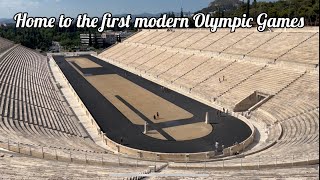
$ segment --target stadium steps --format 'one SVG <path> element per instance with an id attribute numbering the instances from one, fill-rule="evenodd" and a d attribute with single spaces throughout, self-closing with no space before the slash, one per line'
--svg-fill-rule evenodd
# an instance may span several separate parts
<path id="1" fill-rule="evenodd" d="M 319 50 L 318 52 L 319 46 L 319 33 L 317 33 L 309 39 L 302 43 L 300 45 L 293 49 L 289 52 L 278 59 L 279 63 L 286 62 L 288 62 L 284 64 L 295 64 L 295 66 L 307 65 L 314 68 L 318 65 L 319 61 Z"/>
<path id="2" fill-rule="evenodd" d="M 41 92 L 46 92 L 41 90 L 44 88 L 46 88 L 42 86 L 35 83 L 30 82 L 30 80 L 27 80 L 23 83 L 28 83 L 29 87 L 31 87 L 37 91 L 35 92 L 34 90 L 33 92 L 41 94 Z M 14 82 L 14 79 L 18 76 L 16 75 L 12 75 L 7 73 L 6 76 L 6 80 L 2 79 L 0 81 L 4 83 L 10 83 L 10 85 L 14 85 L 16 84 L 12 84 L 9 82 Z M 53 96 L 55 96 L 54 93 L 55 93 L 54 91 L 49 89 L 48 92 L 50 93 L 42 93 L 42 94 L 47 96 L 51 96 L 51 98 L 55 98 L 55 99 L 59 100 L 61 99 Z M 20 79 L 25 79 L 23 78 L 22 78 Z M 38 89 L 39 91 L 36 90 Z"/>
<path id="3" fill-rule="evenodd" d="M 315 81 L 318 81 L 318 75 L 311 73 L 306 73 L 289 86 L 284 89 L 271 99 L 269 100 L 267 104 L 262 105 L 260 108 L 266 111 L 273 112 L 274 116 L 280 121 L 308 111 L 319 107 L 318 98 L 314 98 L 310 99 L 311 96 L 316 92 L 312 89 L 316 87 Z M 300 97 L 295 100 L 293 105 L 291 100 L 296 97 Z M 306 90 L 299 93 L 299 88 L 303 88 Z"/>
<path id="4" fill-rule="evenodd" d="M 238 40 L 234 43 L 230 45 L 224 49 L 220 52 L 218 53 L 222 53 L 228 49 L 241 41 L 245 39 L 254 33 L 254 32 L 250 33 L 249 33 L 245 36 Z"/>
<path id="5" fill-rule="evenodd" d="M 184 41 L 189 38 L 194 34 L 193 32 L 185 31 L 185 32 L 181 34 L 181 35 L 170 41 L 165 44 L 164 45 L 164 46 L 169 47 L 174 47 L 178 44 Z"/>
<path id="6" fill-rule="evenodd" d="M 278 33 L 276 36 L 275 36 L 265 42 L 266 43 L 261 44 L 250 51 L 246 54 L 244 55 L 246 56 L 252 52 L 259 48 L 265 44 L 271 41 L 281 34 L 283 32 Z"/>
<path id="7" fill-rule="evenodd" d="M 82 138 L 72 116 L 69 116 L 70 111 L 66 108 L 67 103 L 64 102 L 62 97 L 57 89 L 52 83 L 52 79 L 48 70 L 47 61 L 41 56 L 34 55 L 34 52 L 19 46 L 18 47 L 6 55 L 5 60 L 0 62 L 1 70 L 7 69 L 11 71 L 1 71 L 1 76 L 2 82 L 0 88 L 1 95 L 0 96 L 1 114 L 0 129 L 1 127 L 0 138 L 4 143 L 8 138 L 10 142 L 18 142 L 29 145 L 35 148 L 41 146 L 45 146 L 54 147 L 63 150 L 67 150 L 97 153 L 105 151 L 93 143 L 91 140 Z M 45 84 L 40 84 L 40 78 L 48 82 Z M 9 73 L 13 71 L 15 73 Z M 42 74 L 40 71 L 44 71 Z"/>
<path id="8" fill-rule="evenodd" d="M 122 64 L 124 64 L 128 61 L 130 61 L 130 60 L 135 58 L 136 55 L 142 52 L 145 52 L 143 51 L 147 48 L 143 45 L 139 45 L 139 46 L 134 47 L 134 49 L 128 52 L 117 58 L 117 61 Z"/>
<path id="9" fill-rule="evenodd" d="M 216 54 L 222 54 L 222 53 L 223 51 L 236 44 L 247 37 L 249 37 L 247 36 L 253 33 L 253 31 L 245 31 L 241 33 L 229 33 L 221 39 L 220 39 L 214 43 L 204 49 L 203 50 L 203 51 L 208 52 L 212 52 Z M 227 54 L 225 53 L 223 53 L 223 54 Z"/>
<path id="10" fill-rule="evenodd" d="M 57 91 L 53 89 L 53 91 L 49 92 L 53 86 L 52 86 L 50 79 L 48 79 L 50 83 L 44 86 L 37 86 L 35 82 L 42 78 L 38 78 L 33 76 L 26 76 L 32 78 L 28 79 L 21 78 L 21 77 L 21 73 L 16 74 L 19 78 L 13 78 L 11 72 L 20 72 L 19 69 L 26 67 L 24 70 L 25 71 L 22 75 L 26 75 L 27 71 L 37 73 L 32 66 L 29 66 L 27 61 L 20 63 L 20 67 L 17 63 L 22 60 L 21 59 L 12 63 L 9 62 L 13 60 L 11 59 L 17 58 L 22 55 L 16 52 L 26 52 L 25 55 L 30 57 L 36 59 L 40 58 L 40 56 L 35 56 L 33 51 L 28 51 L 20 46 L 15 49 L 16 50 L 8 54 L 5 60 L 1 62 L 1 68 L 6 71 L 1 73 L 3 82 L 2 85 L 6 85 L 6 87 L 2 88 L 4 92 L 1 93 L 7 95 L 5 96 L 2 95 L 2 103 L 6 102 L 7 108 L 3 108 L 3 116 L 15 119 L 20 118 L 35 125 L 46 126 L 46 124 L 52 124 L 54 129 L 60 126 L 59 131 L 61 127 L 62 132 L 73 134 L 80 134 L 73 121 L 75 121 L 67 115 L 69 115 L 68 109 L 62 108 L 63 104 L 61 104 L 59 100 L 52 104 L 50 104 L 50 100 L 46 103 L 44 103 L 44 99 L 49 99 L 41 96 L 37 95 L 37 92 L 44 92 L 50 97 L 56 98 L 60 100 L 62 97 L 58 95 Z M 43 62 L 35 63 L 35 67 L 48 71 L 47 66 Z M 47 104 L 52 105 L 48 113 L 45 115 L 42 113 L 48 111 L 48 109 L 42 107 L 42 105 Z M 22 84 L 23 87 L 32 89 L 35 91 L 25 91 L 26 89 L 21 88 L 21 81 L 26 84 Z M 17 71 L 7 71 L 16 66 L 19 67 Z M 49 120 L 52 122 L 47 123 L 43 120 L 49 115 Z M 18 112 L 18 106 L 20 113 L 24 112 L 27 116 L 25 117 L 21 116 Z M 18 98 L 23 98 L 19 101 L 15 100 Z M 12 82 L 13 84 L 9 84 L 5 82 Z M 56 117 L 62 120 L 55 120 Z M 15 97 L 15 99 L 7 97 Z M 54 119 L 50 120 L 50 118 L 51 117 Z M 63 120 L 63 123 L 59 122 Z M 47 77 L 49 75 L 46 73 Z M 17 86 L 19 82 L 19 86 Z M 44 75 L 43 73 L 40 74 Z M 8 99 L 5 101 L 3 100 Z"/>
<path id="11" fill-rule="evenodd" d="M 319 108 L 320 107 L 314 107 L 310 106 L 310 109 L 302 109 L 301 107 L 299 112 L 296 111 L 296 109 L 289 106 L 286 106 L 286 109 L 282 110 L 283 109 L 274 109 L 274 117 L 275 117 L 277 122 L 280 121 L 285 121 L 285 120 L 293 118 L 301 115 L 302 114 L 312 111 L 313 111 Z M 276 106 L 275 104 L 274 106 Z"/>
<path id="12" fill-rule="evenodd" d="M 42 87 L 37 86 L 30 82 L 26 80 L 27 81 L 23 81 L 25 79 L 21 78 L 18 78 L 19 82 L 12 84 L 12 82 L 16 82 L 13 80 L 17 80 L 16 77 L 18 76 L 13 76 L 9 73 L 6 70 L 5 72 L 0 70 L 1 74 L 0 78 L 0 82 L 8 84 L 12 86 L 15 86 L 24 89 L 29 90 L 33 93 L 37 94 L 41 94 L 50 98 L 56 99 L 59 100 L 61 99 L 56 97 L 55 98 L 54 94 L 48 93 L 44 93 L 47 91 L 42 91 Z M 33 88 L 33 90 L 30 89 Z M 22 80 L 22 83 L 21 81 Z"/>
<path id="13" fill-rule="evenodd" d="M 129 59 L 130 60 L 132 56 L 133 56 L 137 53 L 141 51 L 146 48 L 144 45 L 128 45 L 130 46 L 125 52 L 121 51 L 119 52 L 117 56 L 115 55 L 113 60 L 118 62 L 119 63 L 124 64 L 122 63 Z"/>
<path id="14" fill-rule="evenodd" d="M 194 70 L 205 63 L 211 60 L 211 58 L 208 58 L 208 59 L 201 63 L 200 63 L 196 66 L 184 73 L 178 77 L 171 81 L 171 83 L 173 83 L 182 77 Z"/>
<path id="15" fill-rule="evenodd" d="M 152 56 L 149 57 L 148 55 L 148 59 L 147 59 L 143 62 L 139 64 L 136 65 L 135 68 L 136 69 L 145 71 L 145 64 L 151 63 L 149 62 L 152 61 L 156 58 L 159 58 L 159 56 L 162 57 L 160 56 L 167 53 L 167 50 L 160 50 L 157 48 L 159 51 Z"/>
<path id="16" fill-rule="evenodd" d="M 132 36 L 130 36 L 123 41 L 123 42 L 127 43 L 131 43 L 135 41 L 135 39 L 136 39 L 143 36 L 146 31 L 139 31 L 138 29 L 138 31 L 132 34 L 130 35 Z"/>
<path id="17" fill-rule="evenodd" d="M 109 59 L 116 61 L 117 58 L 121 56 L 123 56 L 135 49 L 137 46 L 138 45 L 132 46 L 134 45 L 125 45 L 125 47 L 123 48 L 120 47 L 119 50 L 112 54 L 106 57 Z M 119 45 L 123 45 L 122 43 Z"/>
<path id="18" fill-rule="evenodd" d="M 310 110 L 300 112 L 297 114 L 286 117 L 288 118 L 283 119 L 279 119 L 279 121 L 285 121 L 289 119 L 294 118 L 303 114 L 314 111 L 320 108 L 318 107 L 315 108 Z"/>
<path id="19" fill-rule="evenodd" d="M 8 51 L 9 50 L 15 47 L 16 46 L 13 42 L 6 39 L 0 37 L 0 62 L 1 60 L 1 56 L 6 54 Z"/>
<path id="20" fill-rule="evenodd" d="M 231 66 L 238 61 L 232 61 L 232 62 L 218 71 L 213 74 L 212 74 L 208 77 L 195 85 L 194 86 L 190 88 L 190 92 L 192 92 L 193 89 L 197 86 L 201 84 L 217 74 L 222 71 Z"/>
<path id="21" fill-rule="evenodd" d="M 266 142 L 272 142 L 276 141 L 280 138 L 281 134 L 281 133 L 278 127 L 277 126 L 279 125 L 273 125 L 269 127 L 269 131 L 268 138 L 267 137 Z"/>
<path id="22" fill-rule="evenodd" d="M 122 47 L 126 45 L 126 43 L 116 43 L 116 44 L 108 48 L 100 54 L 102 55 L 106 58 L 108 58 L 112 55 L 116 53 L 122 49 Z"/>
<path id="23" fill-rule="evenodd" d="M 20 94 L 20 92 L 23 93 L 24 97 L 25 98 L 21 100 L 17 98 L 14 98 L 14 94 L 18 94 L 17 93 L 13 93 L 5 95 L 0 94 L 0 95 L 2 98 L 6 98 L 18 101 L 19 103 L 26 104 L 33 106 L 37 108 L 41 108 L 65 115 L 69 115 L 69 113 L 61 109 L 61 107 L 55 103 L 60 103 L 54 100 L 52 100 L 56 102 L 53 102 L 49 101 L 47 105 L 46 102 L 45 103 L 42 95 L 34 96 L 31 97 L 33 98 L 26 97 L 27 95 L 17 89 L 14 90 L 17 90 Z M 6 84 L 1 84 L 4 85 L 10 86 L 14 88 L 16 87 Z M 19 113 L 15 114 L 18 115 L 18 114 Z M 48 106 L 51 105 L 53 106 Z M 0 91 L 1 93 L 1 89 Z M 49 103 L 50 102 L 52 103 Z"/>
<path id="24" fill-rule="evenodd" d="M 183 176 L 191 172 L 195 173 L 199 175 L 208 175 L 208 177 L 194 177 L 194 179 L 204 180 L 205 179 L 222 179 L 235 180 L 258 179 L 318 179 L 318 170 L 317 166 L 309 167 L 295 167 L 279 168 L 275 167 L 265 168 L 266 169 L 257 167 L 253 169 L 249 169 L 245 167 L 241 168 L 237 167 L 231 168 L 221 168 L 223 163 L 219 163 L 220 167 L 211 168 L 213 167 L 198 166 L 197 168 L 191 168 L 192 164 L 183 165 L 182 162 L 179 167 L 172 163 L 161 173 L 166 174 L 173 174 L 178 175 L 173 178 L 180 179 L 188 179 L 189 177 Z M 155 180 L 159 179 L 159 177 L 151 177 L 151 180 Z"/>
<path id="25" fill-rule="evenodd" d="M 49 133 L 48 129 L 44 129 L 43 127 L 35 126 L 31 125 L 31 127 L 34 127 L 34 130 L 28 129 L 25 123 L 20 123 L 20 125 L 18 125 L 18 121 L 11 121 L 3 120 L 11 127 L 9 131 L 7 130 L 8 135 L 10 136 L 10 134 L 14 133 L 19 135 L 19 137 L 11 139 L 12 140 L 20 142 L 24 142 L 24 144 L 30 144 L 30 142 L 25 143 L 25 140 L 28 139 L 32 140 L 32 145 L 35 146 L 43 145 L 47 145 L 47 141 L 50 142 L 50 147 L 53 147 L 61 149 L 62 148 L 68 147 L 67 150 L 79 151 L 82 147 L 91 147 L 88 149 L 92 149 L 97 148 L 91 144 L 86 140 L 80 137 L 67 135 L 66 136 L 62 133 L 58 134 L 55 130 L 53 134 Z M 77 147 L 75 145 L 77 144 L 81 144 L 81 146 Z M 82 150 L 80 151 L 86 152 L 89 150 Z M 37 145 L 34 144 L 36 143 Z"/>
<path id="26" fill-rule="evenodd" d="M 144 44 L 153 45 L 159 41 L 161 41 L 166 38 L 171 34 L 169 33 L 168 33 L 165 31 L 163 32 L 157 36 L 152 39 L 151 39 L 147 42 Z"/>
<path id="27" fill-rule="evenodd" d="M 180 63 L 166 72 L 162 74 L 162 75 L 158 77 L 163 81 L 171 83 L 178 78 L 182 77 L 185 74 L 189 72 L 193 69 L 200 66 L 201 65 L 205 62 L 209 62 L 208 61 L 210 58 L 207 56 L 206 56 L 193 55 L 188 58 L 184 60 Z"/>
<path id="28" fill-rule="evenodd" d="M 20 45 L 15 45 L 13 46 L 2 53 L 0 53 L 0 62 L 3 61 L 4 57 L 8 56 L 7 55 L 11 53 L 11 51 L 12 51 L 17 47 Z"/>
<path id="29" fill-rule="evenodd" d="M 129 61 L 127 61 L 124 63 L 123 64 L 127 65 L 127 66 L 132 63 L 135 62 L 135 61 L 140 59 L 144 57 L 150 53 L 153 52 L 154 48 L 149 48 L 147 47 L 145 51 L 142 51 L 142 50 L 130 58 L 129 59 L 128 57 Z"/>
<path id="30" fill-rule="evenodd" d="M 222 39 L 230 33 L 226 33 L 224 34 L 220 37 L 209 43 L 207 43 L 209 44 L 205 46 L 200 48 L 197 48 L 196 49 L 197 45 L 202 44 L 203 40 L 207 39 L 207 37 L 211 35 L 213 35 L 209 33 L 208 36 L 207 36 L 198 41 L 197 41 L 193 44 L 187 48 L 185 49 L 190 49 L 188 48 L 195 50 L 200 50 L 200 52 L 204 51 L 205 49 L 209 47 L 213 44 Z"/>
<path id="31" fill-rule="evenodd" d="M 278 57 L 302 42 L 303 41 L 311 36 L 315 32 L 284 32 L 277 36 L 270 41 L 269 41 L 261 46 L 250 53 L 249 52 L 248 56 L 256 58 L 270 59 L 273 63 Z"/>
<path id="32" fill-rule="evenodd" d="M 298 44 L 291 48 L 286 52 L 275 59 L 275 62 L 288 53 L 299 46 L 303 43 L 307 41 L 318 34 L 318 33 L 319 32 L 315 33 L 309 37 Z"/>
<path id="33" fill-rule="evenodd" d="M 168 163 L 158 166 L 149 166 L 149 169 L 139 173 L 141 175 L 137 176 L 133 176 L 128 178 L 123 178 L 126 180 L 140 180 L 148 178 L 147 176 L 143 176 L 143 175 L 147 175 L 153 172 L 154 173 L 159 173 L 164 170 L 164 169 L 168 167 Z"/>
<path id="34" fill-rule="evenodd" d="M 127 65 L 134 68 L 135 69 L 141 65 L 142 65 L 150 60 L 151 60 L 155 57 L 161 54 L 162 53 L 163 53 L 167 50 L 159 50 L 158 48 L 154 48 L 154 49 L 140 58 L 136 59 L 135 61 L 131 62 L 128 64 Z"/>
<path id="35" fill-rule="evenodd" d="M 274 36 L 278 35 L 278 33 L 262 32 L 264 33 L 259 32 L 255 32 L 251 34 L 251 35 L 230 47 L 226 50 L 224 52 L 225 54 L 236 55 L 241 59 L 245 58 L 245 55 L 250 52 L 254 49 L 261 45 L 265 43 L 269 40 L 273 38 Z"/>
<path id="36" fill-rule="evenodd" d="M 140 42 L 142 41 L 147 37 L 154 33 L 154 31 L 146 30 L 142 30 L 142 32 L 139 32 L 138 35 L 140 34 L 142 36 L 137 37 L 132 40 L 131 44 L 141 44 Z"/>
<path id="37" fill-rule="evenodd" d="M 153 46 L 164 47 L 166 47 L 165 44 L 172 41 L 180 36 L 183 36 L 181 35 L 185 32 L 178 30 L 180 31 L 169 32 L 169 35 L 159 40 L 153 44 Z"/>
<path id="38" fill-rule="evenodd" d="M 139 44 L 144 44 L 148 41 L 151 40 L 159 35 L 159 33 L 162 33 L 158 31 L 150 31 L 148 35 L 147 36 L 143 36 L 143 38 L 139 40 Z"/>
<path id="39" fill-rule="evenodd" d="M 263 70 L 257 73 L 239 85 L 230 90 L 229 92 L 220 97 L 220 101 L 228 106 L 233 107 L 242 100 L 249 96 L 255 91 L 260 91 L 263 93 L 273 95 L 286 85 L 303 73 L 299 72 L 281 68 L 275 65 L 270 65 Z M 272 97 L 268 102 L 273 99 Z M 263 104 L 268 104 L 267 102 Z"/>
<path id="40" fill-rule="evenodd" d="M 137 172 L 141 172 L 148 168 L 145 166 L 132 167 L 128 166 L 123 166 L 123 167 L 108 165 L 103 166 L 99 165 L 89 165 L 84 163 L 80 164 L 76 164 L 68 162 L 64 162 L 45 160 L 35 158 L 31 158 L 20 154 L 10 152 L 0 151 L 0 173 L 2 174 L 2 178 L 7 179 L 71 179 L 112 179 L 116 178 L 109 175 L 115 173 L 126 173 L 134 171 Z"/>
<path id="41" fill-rule="evenodd" d="M 215 74 L 219 71 L 227 66 L 234 61 L 224 61 L 219 59 L 211 58 L 207 61 L 207 62 L 203 64 L 183 76 L 179 79 L 175 81 L 175 84 L 179 87 L 185 89 L 184 91 L 189 92 L 190 92 L 190 89 L 198 83 L 206 79 L 213 74 Z"/>
<path id="42" fill-rule="evenodd" d="M 143 71 L 146 73 L 151 70 L 153 69 L 162 63 L 169 60 L 176 55 L 180 53 L 178 52 L 170 52 L 166 51 L 167 55 L 165 56 L 161 56 L 165 54 L 160 55 L 155 58 L 154 58 L 151 60 L 156 62 L 152 65 Z M 155 61 L 155 60 L 159 60 L 160 61 Z M 150 62 L 152 61 L 147 61 Z"/>
<path id="43" fill-rule="evenodd" d="M 318 117 L 318 110 L 315 109 L 314 115 L 308 111 L 314 109 L 319 107 L 316 96 L 317 95 L 315 83 L 317 79 L 313 77 L 313 73 L 298 70 L 301 65 L 295 64 L 286 68 L 284 64 L 272 62 L 273 57 L 278 57 L 283 54 L 293 51 L 295 46 L 299 46 L 309 38 L 313 33 L 298 30 L 285 32 L 277 31 L 259 45 L 252 47 L 245 55 L 250 59 L 243 58 L 243 60 L 249 63 L 266 65 L 264 70 L 259 72 L 243 81 L 237 82 L 238 86 L 228 88 L 222 98 L 229 100 L 228 93 L 231 96 L 238 96 L 237 100 L 247 95 L 249 91 L 253 89 L 263 91 L 270 94 L 276 95 L 256 110 L 252 112 L 252 116 L 258 121 L 262 121 L 269 125 L 269 133 L 270 137 L 266 143 L 266 149 L 245 157 L 251 160 L 257 160 L 256 156 L 265 156 L 265 165 L 271 165 L 275 162 L 267 158 L 278 156 L 295 155 L 300 156 L 293 163 L 308 163 L 308 158 L 299 152 L 300 150 L 310 154 L 310 161 L 315 162 L 319 158 L 313 155 L 318 153 L 315 145 L 319 138 L 317 131 L 319 126 Z M 227 39 L 228 33 L 214 34 L 214 38 L 212 34 L 198 31 L 185 40 L 184 37 L 190 34 L 183 34 L 181 37 L 181 32 L 161 32 L 155 33 L 161 36 L 162 42 L 155 43 L 152 47 L 157 47 L 162 44 L 165 53 L 156 55 L 157 58 L 146 59 L 151 53 L 141 60 L 134 63 L 129 63 L 128 66 L 134 65 L 136 69 L 145 70 L 156 66 L 164 61 L 164 57 L 170 50 L 165 50 L 167 46 L 171 46 L 176 43 L 172 51 L 179 51 L 183 48 L 191 53 L 198 53 L 195 55 L 216 55 L 217 53 L 213 50 L 207 52 L 195 51 L 201 49 L 205 49 L 219 40 L 222 42 Z M 210 76 L 208 79 L 216 75 L 218 73 L 211 74 L 204 70 L 202 71 L 204 63 L 188 70 L 174 80 L 175 84 L 180 87 L 185 86 L 192 85 L 190 92 L 201 83 L 208 78 L 192 78 L 192 76 Z M 171 82 L 173 77 L 178 74 L 173 71 L 181 69 L 184 67 L 180 63 L 158 77 Z M 278 129 L 271 129 L 282 123 L 286 123 L 284 130 L 282 139 L 273 145 L 268 145 L 268 143 L 272 143 L 272 139 L 277 139 Z M 231 63 L 242 61 L 241 58 L 237 61 L 235 56 L 227 56 L 228 49 L 232 49 L 232 45 L 224 48 L 223 55 L 214 57 L 220 58 L 224 61 L 231 60 L 236 60 Z M 201 91 L 192 93 L 200 97 L 210 98 L 210 92 L 206 94 Z M 229 160 L 233 167 L 239 167 L 240 163 L 235 160 Z M 296 118 L 290 123 L 285 122 L 288 118 Z M 278 163 L 286 164 L 285 158 Z M 137 41 L 137 44 L 146 44 L 149 42 L 141 42 Z M 166 44 L 164 42 L 171 39 L 174 41 Z M 265 54 L 267 60 L 261 61 Z M 135 45 L 127 43 L 126 47 Z M 224 102 L 218 105 L 225 106 Z M 225 66 L 218 71 L 226 69 Z M 283 43 L 279 40 L 287 40 Z M 195 40 L 194 37 L 201 37 Z M 216 65 L 221 64 L 216 61 Z M 297 69 L 293 66 L 299 66 Z M 279 45 L 282 45 L 280 49 Z"/>
<path id="44" fill-rule="evenodd" d="M 210 34 L 210 31 L 209 33 L 205 32 L 197 32 L 195 33 L 187 39 L 183 41 L 175 46 L 177 48 L 181 48 L 186 50 L 187 49 L 191 46 L 198 41 L 200 41 L 207 38 Z"/>
<path id="45" fill-rule="evenodd" d="M 244 79 L 245 79 L 253 73 L 258 70 L 262 68 L 263 66 L 250 63 L 246 62 L 236 62 L 235 64 L 218 73 L 217 74 L 201 84 L 194 89 L 193 88 L 193 92 L 197 92 L 199 94 L 203 94 L 205 98 L 215 101 L 217 96 L 226 91 L 233 86 Z"/>
<path id="46" fill-rule="evenodd" d="M 158 78 L 162 75 L 174 68 L 176 67 L 185 61 L 189 59 L 193 56 L 195 55 L 187 55 L 189 56 L 180 59 L 179 62 L 175 63 L 174 65 L 164 71 L 160 72 L 162 73 L 157 74 L 157 78 Z M 170 64 L 174 62 L 175 61 L 171 62 Z"/>
<path id="47" fill-rule="evenodd" d="M 38 122 L 26 122 L 23 120 L 17 119 L 13 119 L 7 116 L 3 116 L 1 117 L 8 118 L 12 121 L 9 122 L 14 121 L 18 121 L 24 123 L 26 123 L 30 125 L 37 126 L 41 127 L 45 129 L 48 129 L 63 133 L 66 134 L 75 135 L 77 135 L 72 132 L 67 130 L 66 130 L 58 128 L 59 129 L 57 129 L 53 127 L 54 128 L 46 127 L 41 125 L 40 126 Z M 16 128 L 17 132 L 19 132 L 18 128 L 17 130 Z"/>
<path id="48" fill-rule="evenodd" d="M 215 98 L 220 98 L 222 96 L 227 93 L 234 88 L 238 86 L 247 80 L 251 77 L 265 69 L 267 66 L 266 64 L 265 66 L 264 66 L 260 69 L 254 72 L 246 78 L 241 81 L 233 86 L 229 88 L 229 89 L 224 92 L 223 92 Z"/>

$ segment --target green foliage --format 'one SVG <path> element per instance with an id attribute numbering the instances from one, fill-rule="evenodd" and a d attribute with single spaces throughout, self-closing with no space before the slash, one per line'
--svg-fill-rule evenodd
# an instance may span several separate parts
<path id="1" fill-rule="evenodd" d="M 216 0 L 212 2 L 211 2 L 208 7 L 201 10 L 200 12 L 207 13 L 211 13 L 216 12 L 220 10 L 221 11 L 225 10 L 226 11 L 233 11 L 241 7 L 244 3 L 240 0 Z"/>
<path id="2" fill-rule="evenodd" d="M 319 0 L 282 0 L 271 2 L 258 1 L 254 0 L 250 6 L 250 17 L 255 17 L 259 14 L 263 12 L 267 13 L 269 17 L 305 17 L 307 25 L 319 25 Z M 220 16 L 221 12 L 224 11 L 224 16 L 228 17 L 232 17 L 236 16 L 240 17 L 246 13 L 247 8 L 246 6 L 247 0 L 242 1 L 238 0 L 216 0 L 210 3 L 208 7 L 201 10 L 200 12 L 208 13 L 216 12 L 212 15 L 217 17 Z"/>
<path id="3" fill-rule="evenodd" d="M 61 46 L 63 46 L 67 49 L 75 46 L 79 46 L 80 44 L 80 32 L 70 32 L 70 30 L 64 29 L 52 28 L 54 29 L 46 28 L 16 28 L 12 25 L 4 28 L 0 28 L 0 36 L 8 39 L 15 42 L 15 43 L 19 43 L 27 47 L 34 49 L 39 49 L 43 51 L 48 51 L 50 47 L 51 45 L 52 47 L 52 41 L 56 41 L 60 42 Z"/>
<path id="4" fill-rule="evenodd" d="M 63 49 L 69 51 L 73 51 L 81 46 L 80 34 L 90 34 L 89 45 L 92 48 L 97 48 L 95 49 L 102 48 L 98 46 L 97 33 L 97 29 L 81 28 L 77 28 L 74 24 L 67 28 L 60 28 L 56 26 L 55 28 L 17 28 L 12 24 L 6 27 L 0 27 L 0 36 L 15 42 L 15 43 L 19 43 L 27 47 L 34 49 L 39 49 L 43 51 L 49 51 L 53 41 L 59 42 Z M 128 29 L 116 27 L 112 29 L 106 29 L 109 30 L 119 31 L 126 30 L 136 30 L 132 27 Z M 103 47 L 109 46 L 107 43 Z M 98 27 L 101 25 L 99 23 Z M 130 24 L 133 26 L 133 23 Z"/>

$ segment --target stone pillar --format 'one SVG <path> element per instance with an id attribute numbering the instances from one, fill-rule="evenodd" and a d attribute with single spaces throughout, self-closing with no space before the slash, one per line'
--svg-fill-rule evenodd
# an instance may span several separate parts
<path id="1" fill-rule="evenodd" d="M 144 128 L 144 132 L 142 133 L 147 134 L 148 129 L 147 125 L 149 124 L 146 122 L 145 121 Z"/>
<path id="2" fill-rule="evenodd" d="M 208 111 L 207 113 L 206 111 L 205 122 L 206 124 L 210 124 L 209 115 Z"/>

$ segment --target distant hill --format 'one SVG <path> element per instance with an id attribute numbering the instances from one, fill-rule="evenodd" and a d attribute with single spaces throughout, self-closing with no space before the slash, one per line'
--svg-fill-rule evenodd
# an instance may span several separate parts
<path id="1" fill-rule="evenodd" d="M 137 17 L 149 17 L 147 18 L 152 17 L 159 17 L 161 13 L 151 14 L 153 13 L 144 13 L 140 14 L 132 14 L 131 16 L 133 20 Z M 128 15 L 126 14 L 115 14 L 117 15 L 113 15 L 113 17 L 123 17 Z"/>
<path id="2" fill-rule="evenodd" d="M 137 17 L 149 17 L 147 18 L 152 17 L 160 17 L 161 13 L 151 14 L 153 13 L 144 13 L 140 14 L 134 15 L 131 16 L 135 19 Z"/>
<path id="3" fill-rule="evenodd" d="M 318 26 L 320 21 L 319 10 L 319 0 L 255 0 L 250 0 L 250 6 L 247 5 L 248 0 L 215 0 L 210 3 L 208 7 L 204 8 L 197 12 L 209 13 L 213 15 L 211 16 L 218 17 L 241 17 L 245 13 L 249 13 L 249 17 L 256 17 L 261 13 L 267 13 L 269 18 L 282 18 L 305 17 L 305 26 Z"/>
<path id="4" fill-rule="evenodd" d="M 136 17 L 148 17 L 146 18 L 155 17 L 160 17 L 161 14 L 165 14 L 170 12 L 164 12 L 162 13 L 153 13 L 155 14 L 151 13 L 147 13 L 137 14 L 133 14 L 132 17 L 133 21 Z M 128 14 L 120 14 L 116 15 L 114 15 L 112 16 L 119 17 L 125 16 Z M 180 15 L 180 11 L 179 13 L 177 12 L 172 12 L 176 15 L 175 16 L 179 17 Z M 184 12 L 184 14 L 189 14 L 186 12 Z M 172 13 L 171 11 L 170 13 Z"/>
<path id="5" fill-rule="evenodd" d="M 213 0 L 208 6 L 208 7 L 202 9 L 197 12 L 209 13 L 214 12 L 219 10 L 220 7 L 220 11 L 228 11 L 226 12 L 234 11 L 238 9 L 242 6 L 246 4 L 247 2 L 247 0 Z M 275 2 L 279 0 L 277 0 L 257 0 L 257 2 Z M 255 0 L 250 0 L 251 5 L 254 1 Z"/>
<path id="6" fill-rule="evenodd" d="M 16 22 L 12 19 L 4 18 L 0 18 L 0 24 L 9 24 L 14 23 Z"/>
<path id="7" fill-rule="evenodd" d="M 231 11 L 235 10 L 245 3 L 241 0 L 216 0 L 212 2 L 211 2 L 208 7 L 204 8 L 198 12 L 208 13 L 216 11 L 220 8 L 220 10 Z"/>

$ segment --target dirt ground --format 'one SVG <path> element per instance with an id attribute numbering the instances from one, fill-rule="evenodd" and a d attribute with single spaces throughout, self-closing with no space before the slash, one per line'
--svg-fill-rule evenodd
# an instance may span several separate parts
<path id="1" fill-rule="evenodd" d="M 66 60 L 70 62 L 74 62 L 82 68 L 96 68 L 101 67 L 101 66 L 91 61 L 86 58 L 78 57 L 79 58 L 75 57 L 71 57 L 73 58 L 66 58 Z"/>
<path id="2" fill-rule="evenodd" d="M 141 113 L 153 123 L 156 124 L 166 123 L 175 121 L 175 125 L 161 129 L 164 131 L 176 140 L 179 141 L 195 139 L 205 136 L 212 132 L 212 126 L 204 123 L 200 123 L 184 124 L 179 122 L 194 117 L 191 113 L 162 98 L 122 77 L 116 74 L 109 74 L 88 76 L 84 76 L 71 62 L 75 63 L 82 68 L 99 68 L 101 66 L 85 58 L 74 58 L 66 59 L 77 71 L 81 73 L 86 80 L 92 85 L 108 100 L 128 119 L 134 124 L 139 125 L 144 125 L 145 121 L 142 117 L 135 112 L 118 98 L 119 96 Z M 155 138 L 164 140 L 167 139 L 156 130 L 151 130 L 145 135 Z M 158 111 L 160 117 L 154 118 Z"/>

